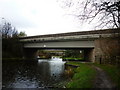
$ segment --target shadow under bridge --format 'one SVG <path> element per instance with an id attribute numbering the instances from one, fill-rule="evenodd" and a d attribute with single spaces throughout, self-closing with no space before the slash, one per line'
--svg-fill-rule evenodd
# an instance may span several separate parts
<path id="1" fill-rule="evenodd" d="M 44 42 L 30 43 L 25 43 L 24 46 L 24 57 L 26 58 L 30 58 L 30 59 L 38 57 L 37 56 L 38 49 L 39 50 L 44 49 L 42 50 L 47 49 L 62 49 L 66 50 L 70 49 L 75 50 L 83 50 L 84 52 L 84 57 L 85 61 L 89 61 L 94 62 L 94 56 L 95 58 L 94 53 L 94 41 L 60 41 L 62 42 L 58 41 L 60 42 Z"/>

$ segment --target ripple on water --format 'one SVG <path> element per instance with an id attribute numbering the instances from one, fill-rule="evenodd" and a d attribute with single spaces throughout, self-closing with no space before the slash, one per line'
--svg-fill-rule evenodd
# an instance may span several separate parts
<path id="1" fill-rule="evenodd" d="M 64 78 L 60 76 L 62 75 L 60 74 L 64 73 L 64 65 L 65 61 L 64 63 L 61 58 L 55 58 L 53 59 L 46 60 L 44 59 L 39 59 L 38 62 L 34 63 L 29 61 L 30 62 L 19 62 L 17 61 L 14 63 L 9 64 L 9 61 L 6 63 L 3 63 L 3 69 L 4 70 L 9 73 L 10 72 L 12 72 L 12 75 L 8 75 L 6 74 L 8 73 L 3 73 L 4 78 L 9 78 L 7 77 L 11 78 L 8 80 L 3 80 L 3 87 L 10 88 L 40 88 L 49 86 L 53 86 L 51 85 L 59 82 Z M 5 66 L 7 66 L 7 68 L 10 68 L 8 69 L 7 70 Z M 12 69 L 16 68 L 15 69 L 15 70 Z M 11 77 L 8 76 L 13 76 Z M 21 65 L 22 63 L 22 67 Z M 7 64 L 5 65 L 4 64 Z"/>

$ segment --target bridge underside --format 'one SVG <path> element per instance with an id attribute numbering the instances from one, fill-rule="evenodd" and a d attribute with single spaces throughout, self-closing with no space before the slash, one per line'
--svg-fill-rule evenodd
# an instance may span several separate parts
<path id="1" fill-rule="evenodd" d="M 37 51 L 40 49 L 75 49 L 84 50 L 84 56 L 86 57 L 84 57 L 86 61 L 90 61 L 94 62 L 94 41 L 63 41 L 55 42 L 51 41 L 53 42 L 46 42 L 32 43 L 25 43 L 24 46 L 24 56 L 27 58 L 36 58 L 37 56 Z"/>
<path id="2" fill-rule="evenodd" d="M 89 62 L 94 62 L 94 48 L 79 48 L 71 47 L 73 48 L 63 47 L 65 48 L 55 47 L 57 48 L 24 48 L 24 57 L 28 59 L 34 59 L 38 56 L 37 55 L 38 50 L 42 50 L 43 49 L 43 50 L 48 49 L 61 49 L 68 50 L 66 49 L 79 50 L 84 50 L 84 61 L 89 61 L 87 62 L 91 61 Z"/>
<path id="3" fill-rule="evenodd" d="M 24 44 L 24 48 L 94 48 L 94 41 L 79 41 L 75 40 L 77 41 L 53 41 L 49 42 L 51 41 L 47 42 L 43 42 L 33 43 L 35 42 L 31 43 L 26 43 Z"/>

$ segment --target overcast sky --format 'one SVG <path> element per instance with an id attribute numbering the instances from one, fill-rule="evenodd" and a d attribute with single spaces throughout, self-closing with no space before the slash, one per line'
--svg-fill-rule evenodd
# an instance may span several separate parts
<path id="1" fill-rule="evenodd" d="M 93 29 L 92 27 L 86 24 L 85 24 L 82 26 L 80 25 L 79 20 L 72 16 L 68 15 L 70 11 L 69 12 L 69 8 L 61 8 L 61 3 L 57 2 L 57 0 L 0 0 L 0 21 L 3 22 L 2 18 L 4 17 L 6 21 L 10 22 L 12 25 L 16 27 L 18 31 L 25 31 L 25 32 L 28 36 L 35 35 L 52 34 L 56 33 L 73 32 L 78 31 L 89 30 Z"/>

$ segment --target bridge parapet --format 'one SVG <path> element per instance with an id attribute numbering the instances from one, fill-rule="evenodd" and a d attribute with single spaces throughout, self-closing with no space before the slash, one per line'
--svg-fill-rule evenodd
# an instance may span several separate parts
<path id="1" fill-rule="evenodd" d="M 99 38 L 99 36 L 97 35 L 91 35 L 93 36 L 89 35 L 81 35 L 77 36 L 66 36 L 56 37 L 52 37 L 38 38 L 34 38 L 24 39 L 20 39 L 20 41 L 25 42 L 36 42 L 49 41 L 59 41 L 72 40 L 93 40 L 97 38 Z"/>
<path id="2" fill-rule="evenodd" d="M 67 33 L 55 34 L 43 35 L 35 36 L 21 37 L 20 40 L 22 42 L 42 42 L 45 41 L 43 42 L 48 41 L 57 41 L 72 40 L 94 40 L 99 38 L 100 37 L 110 37 L 114 34 L 113 33 L 116 35 L 120 33 L 119 32 L 120 30 L 118 29 L 114 30 L 100 30 L 96 31 L 98 30 L 94 31 L 87 31 L 79 32 Z"/>

